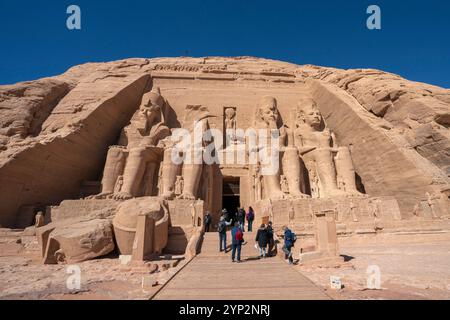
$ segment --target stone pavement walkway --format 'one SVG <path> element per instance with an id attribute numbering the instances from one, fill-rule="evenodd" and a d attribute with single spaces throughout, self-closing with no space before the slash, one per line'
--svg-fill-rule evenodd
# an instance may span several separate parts
<path id="1" fill-rule="evenodd" d="M 206 233 L 203 242 L 201 252 L 156 294 L 153 299 L 158 300 L 320 300 L 331 299 L 326 293 L 293 267 L 278 257 L 274 257 L 258 260 L 258 252 L 254 245 L 255 233 L 245 233 L 244 237 L 248 242 L 242 248 L 242 263 L 231 263 L 231 252 L 225 253 L 218 251 L 218 236 L 217 232 Z M 227 235 L 227 242 L 230 243 L 230 231 Z"/>

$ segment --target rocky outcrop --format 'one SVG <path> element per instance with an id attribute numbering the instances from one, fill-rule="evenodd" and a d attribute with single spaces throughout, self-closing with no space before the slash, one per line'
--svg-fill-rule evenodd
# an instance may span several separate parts
<path id="1" fill-rule="evenodd" d="M 30 136 L 36 136 L 40 134 L 42 125 L 59 102 L 71 89 L 71 85 L 66 82 L 54 79 L 44 79 L 31 82 L 26 82 L 16 85 L 6 86 L 0 87 L 0 108 L 2 111 L 2 117 L 0 121 L 0 149 L 3 151 L 7 149 L 8 145 Z"/>

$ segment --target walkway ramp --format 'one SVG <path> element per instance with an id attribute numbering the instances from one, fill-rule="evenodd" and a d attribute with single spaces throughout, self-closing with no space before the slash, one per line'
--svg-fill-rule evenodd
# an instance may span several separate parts
<path id="1" fill-rule="evenodd" d="M 278 257 L 274 257 L 263 259 L 258 259 L 258 252 L 254 245 L 255 233 L 245 233 L 244 237 L 247 242 L 242 248 L 242 263 L 231 263 L 231 253 L 219 252 L 219 244 L 217 231 L 205 234 L 200 255 L 197 256 L 159 291 L 153 299 L 160 300 L 320 300 L 331 299 L 326 293 L 298 271 Z M 230 242 L 230 232 L 228 232 L 228 242 Z"/>

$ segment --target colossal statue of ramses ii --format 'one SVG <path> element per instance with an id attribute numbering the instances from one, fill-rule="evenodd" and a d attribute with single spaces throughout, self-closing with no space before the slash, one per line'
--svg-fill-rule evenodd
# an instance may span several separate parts
<path id="1" fill-rule="evenodd" d="M 158 147 L 159 142 L 170 135 L 170 129 L 165 125 L 164 118 L 164 111 L 166 102 L 160 93 L 159 87 L 143 95 L 141 103 L 138 109 L 133 116 L 128 126 L 123 129 L 118 145 L 112 146 L 109 149 L 103 173 L 101 194 L 97 195 L 96 198 L 110 197 L 116 199 L 126 199 L 143 195 L 150 195 L 154 192 L 150 186 L 144 187 L 144 181 L 153 181 L 159 165 L 159 159 L 161 156 L 162 148 Z M 121 175 L 121 187 L 119 192 L 115 192 L 115 186 Z"/>
<path id="2" fill-rule="evenodd" d="M 261 135 L 259 138 L 257 152 L 266 151 L 266 154 L 272 154 L 274 147 L 270 140 L 271 135 L 269 131 L 273 132 L 278 130 L 279 142 L 276 146 L 279 153 L 278 163 L 272 159 L 271 165 L 279 169 L 266 174 L 262 169 L 264 198 L 279 199 L 305 198 L 310 196 L 305 194 L 307 184 L 312 190 L 312 196 L 321 198 L 338 196 L 361 195 L 357 190 L 355 172 L 349 148 L 337 146 L 335 134 L 326 127 L 322 117 L 314 101 L 309 98 L 301 99 L 295 109 L 293 129 L 289 128 L 282 123 L 278 110 L 277 101 L 274 97 L 266 96 L 260 100 L 256 110 L 254 128 L 259 131 L 267 130 L 267 141 L 261 141 Z M 265 164 L 259 163 L 263 170 Z M 285 179 L 280 180 L 281 173 Z M 309 181 L 305 181 L 309 177 Z"/>
<path id="3" fill-rule="evenodd" d="M 277 199 L 307 197 L 307 194 L 302 193 L 300 184 L 301 172 L 300 160 L 298 150 L 294 146 L 289 143 L 289 138 L 290 130 L 282 124 L 277 105 L 277 101 L 274 97 L 268 96 L 264 96 L 260 101 L 257 108 L 255 119 L 255 129 L 259 131 L 263 130 L 267 130 L 267 141 L 258 140 L 258 152 L 267 151 L 264 153 L 270 157 L 275 153 L 278 153 L 276 157 L 273 157 L 271 162 L 265 165 L 274 166 L 275 170 L 270 170 L 269 174 L 264 172 L 264 164 L 261 171 L 263 178 L 263 182 L 266 198 Z M 284 193 L 281 187 L 280 174 L 281 170 L 286 178 L 287 187 L 284 188 L 289 190 L 288 194 Z M 278 131 L 278 135 L 279 139 L 278 144 L 274 145 L 271 140 L 271 132 Z"/>
<path id="4" fill-rule="evenodd" d="M 305 164 L 310 174 L 318 177 L 318 190 L 315 191 L 322 197 L 329 197 L 345 195 L 362 195 L 357 191 L 355 172 L 349 149 L 348 147 L 337 147 L 335 134 L 326 127 L 321 114 L 314 100 L 310 98 L 306 98 L 299 101 L 296 112 L 295 118 L 294 141 L 295 146 L 299 149 Z"/>

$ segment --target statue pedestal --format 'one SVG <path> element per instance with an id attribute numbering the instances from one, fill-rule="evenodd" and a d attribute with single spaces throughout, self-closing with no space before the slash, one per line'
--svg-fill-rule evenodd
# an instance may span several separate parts
<path id="1" fill-rule="evenodd" d="M 339 255 L 337 236 L 336 227 L 335 216 L 335 212 L 331 210 L 319 212 L 315 212 L 315 219 L 316 231 L 315 235 L 316 241 L 316 246 L 317 250 L 321 252 L 325 252 L 333 256 Z"/>
<path id="2" fill-rule="evenodd" d="M 331 198 L 308 198 L 304 199 L 300 198 L 275 200 L 263 199 L 252 204 L 257 221 L 260 221 L 262 217 L 268 217 L 273 224 L 275 230 L 279 232 L 284 225 L 289 226 L 290 229 L 302 234 L 310 236 L 314 235 L 316 231 L 316 221 L 315 212 L 334 211 L 339 234 L 353 234 L 357 230 L 364 228 L 369 228 L 377 232 L 377 226 L 382 225 L 387 228 L 396 223 L 404 223 L 398 204 L 395 198 L 387 196 L 374 198 L 366 197 L 350 197 L 342 196 Z M 376 215 L 373 212 L 371 201 L 376 201 L 378 208 Z"/>
<path id="3" fill-rule="evenodd" d="M 327 211 L 315 212 L 315 224 L 316 230 L 315 234 L 316 246 L 314 252 L 300 253 L 299 260 L 299 264 L 312 263 L 337 263 L 344 262 L 344 259 L 339 254 L 338 242 L 337 237 L 335 217 L 335 210 L 325 210 Z"/>
<path id="4" fill-rule="evenodd" d="M 202 228 L 204 219 L 204 201 L 200 200 L 178 199 L 168 200 L 168 205 L 170 213 L 171 225 L 174 226 L 184 226 L 197 227 Z"/>
<path id="5" fill-rule="evenodd" d="M 195 255 L 197 251 L 197 244 L 204 229 L 204 216 L 205 212 L 204 207 L 204 200 L 175 199 L 168 201 L 168 206 L 170 214 L 170 218 L 171 226 L 169 230 L 169 241 L 164 251 L 176 254 L 185 254 L 187 259 Z"/>

